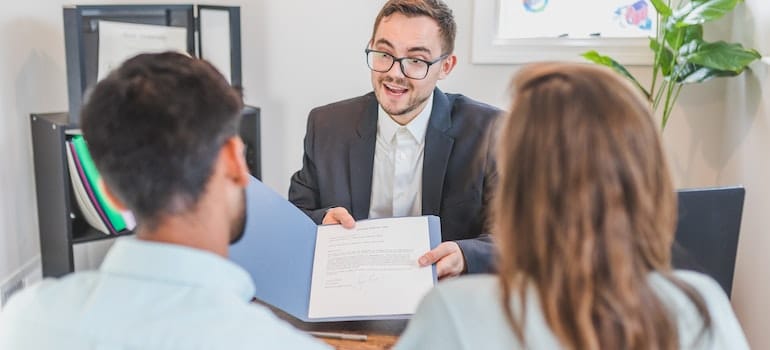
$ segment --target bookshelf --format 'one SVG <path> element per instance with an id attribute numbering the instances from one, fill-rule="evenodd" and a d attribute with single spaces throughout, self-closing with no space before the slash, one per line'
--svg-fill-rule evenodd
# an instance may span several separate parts
<path id="1" fill-rule="evenodd" d="M 69 103 L 68 112 L 34 114 L 30 116 L 38 213 L 42 271 L 44 277 L 58 277 L 74 271 L 73 245 L 133 234 L 126 230 L 111 235 L 102 233 L 89 225 L 79 207 L 70 178 L 67 156 L 66 142 L 79 132 L 78 128 L 80 109 L 87 91 L 97 82 L 99 65 L 101 26 L 106 25 L 103 21 L 127 24 L 139 24 L 158 27 L 186 28 L 185 44 L 187 53 L 192 56 L 207 59 L 224 74 L 232 86 L 241 89 L 241 59 L 240 6 L 212 6 L 192 4 L 142 4 L 138 5 L 67 5 L 62 8 Z M 240 135 L 246 146 L 246 161 L 251 174 L 261 180 L 260 108 L 247 106 L 242 111 Z"/>
<path id="2" fill-rule="evenodd" d="M 74 199 L 74 194 L 67 165 L 66 150 L 66 142 L 76 128 L 69 124 L 68 113 L 31 114 L 30 124 L 32 136 L 34 168 L 37 199 L 42 271 L 44 277 L 58 277 L 74 271 L 73 244 L 111 238 L 132 233 L 125 230 L 118 235 L 107 235 L 96 230 L 88 225 Z"/>
<path id="3" fill-rule="evenodd" d="M 42 269 L 43 277 L 59 277 L 74 271 L 73 245 L 118 237 L 133 234 L 128 229 L 112 235 L 100 232 L 87 223 L 75 199 L 67 163 L 66 142 L 73 136 L 80 133 L 77 125 L 71 123 L 67 112 L 32 114 L 30 119 L 37 204 Z M 260 108 L 248 106 L 242 112 L 242 119 L 240 131 L 241 137 L 246 145 L 247 164 L 252 175 L 261 179 Z"/>

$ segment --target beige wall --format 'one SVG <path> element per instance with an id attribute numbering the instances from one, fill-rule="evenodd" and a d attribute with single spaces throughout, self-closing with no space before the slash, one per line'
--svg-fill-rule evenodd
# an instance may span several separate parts
<path id="1" fill-rule="evenodd" d="M 242 8 L 243 75 L 246 102 L 262 107 L 264 180 L 271 187 L 285 194 L 290 176 L 301 165 L 302 141 L 307 114 L 312 107 L 365 93 L 370 89 L 369 74 L 364 62 L 363 50 L 369 37 L 373 18 L 384 0 L 366 1 L 355 0 L 219 1 L 205 1 L 211 4 L 239 4 Z M 761 254 L 770 244 L 762 231 L 770 222 L 761 219 L 770 209 L 770 191 L 764 182 L 769 170 L 764 158 L 770 138 L 768 127 L 768 101 L 767 67 L 760 67 L 756 72 L 737 79 L 715 81 L 685 89 L 664 137 L 677 186 L 688 187 L 743 183 L 748 191 L 734 292 L 734 304 L 754 348 L 770 348 L 770 333 L 762 330 L 770 321 L 765 295 L 770 293 L 770 279 L 764 269 L 770 261 Z M 36 0 L 32 2 L 13 2 L 0 13 L 0 87 L 0 215 L 0 283 L 36 259 L 38 250 L 36 206 L 27 114 L 34 112 L 66 111 L 66 85 L 61 10 L 62 0 Z M 454 72 L 439 86 L 446 91 L 457 92 L 503 107 L 508 103 L 505 92 L 510 77 L 518 67 L 507 65 L 472 65 L 470 48 L 473 0 L 447 0 L 455 11 L 459 28 L 456 51 L 460 61 Z M 736 36 L 769 54 L 768 29 L 770 5 L 761 0 L 747 0 L 744 11 L 735 20 Z M 711 36 L 730 35 L 729 21 L 706 29 Z M 647 82 L 650 69 L 637 66 L 631 70 Z M 146 2 L 105 0 L 89 3 L 117 3 Z"/>
<path id="2" fill-rule="evenodd" d="M 755 62 L 751 70 L 736 78 L 708 82 L 702 86 L 688 87 L 682 95 L 674 119 L 663 135 L 676 183 L 681 187 L 696 187 L 726 185 L 744 185 L 746 194 L 733 289 L 732 303 L 752 347 L 758 349 L 770 349 L 770 333 L 766 330 L 770 321 L 770 274 L 766 271 L 770 263 L 770 237 L 767 233 L 770 222 L 770 164 L 769 160 L 770 137 L 770 63 Z M 707 33 L 717 38 L 740 42 L 770 56 L 770 3 L 763 0 L 746 0 L 744 5 L 739 5 L 731 20 L 707 27 Z"/>
<path id="3" fill-rule="evenodd" d="M 742 183 L 747 189 L 734 284 L 733 305 L 754 349 L 770 349 L 770 333 L 767 328 L 770 323 L 770 255 L 770 237 L 767 232 L 770 228 L 770 149 L 770 62 L 752 64 L 753 71 L 736 79 L 729 80 L 727 84 L 726 107 L 719 130 L 723 140 L 720 150 L 720 169 L 718 184 Z M 735 13 L 733 39 L 755 48 L 765 55 L 770 57 L 770 3 L 765 0 L 746 0 L 745 5 Z"/>

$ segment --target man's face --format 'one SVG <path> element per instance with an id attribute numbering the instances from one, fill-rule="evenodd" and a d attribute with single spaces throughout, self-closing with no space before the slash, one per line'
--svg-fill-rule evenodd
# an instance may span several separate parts
<path id="1" fill-rule="evenodd" d="M 246 219 L 246 199 L 245 188 L 243 191 L 240 207 L 239 209 L 233 218 L 230 227 L 231 227 L 230 238 L 230 245 L 234 244 L 240 240 L 244 234 Z"/>
<path id="2" fill-rule="evenodd" d="M 395 13 L 382 19 L 370 44 L 370 49 L 387 53 L 397 58 L 405 57 L 416 58 L 428 61 L 433 61 L 442 55 L 442 49 L 440 31 L 436 22 L 427 16 L 407 17 L 400 13 Z M 430 66 L 427 76 L 421 80 L 412 79 L 404 76 L 397 61 L 389 71 L 383 73 L 372 71 L 371 76 L 373 88 L 378 101 L 386 112 L 399 120 L 410 121 L 421 111 L 434 89 L 438 80 L 446 77 L 453 66 L 445 59 Z"/>

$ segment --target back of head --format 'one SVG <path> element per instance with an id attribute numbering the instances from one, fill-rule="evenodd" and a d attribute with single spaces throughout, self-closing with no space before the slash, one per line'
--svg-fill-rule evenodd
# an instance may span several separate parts
<path id="1" fill-rule="evenodd" d="M 574 349 L 621 348 L 629 349 L 676 347 L 676 325 L 647 283 L 648 274 L 654 271 L 670 275 L 670 248 L 675 230 L 676 200 L 657 133 L 648 105 L 633 87 L 611 70 L 591 65 L 544 63 L 523 68 L 513 82 L 513 104 L 499 136 L 498 163 L 500 177 L 494 205 L 494 226 L 500 249 L 500 273 L 506 301 L 515 289 L 523 299 L 529 283 L 536 288 L 547 323 L 564 345 Z M 507 314 L 518 336 L 522 338 L 521 321 L 508 309 Z"/>
<path id="2" fill-rule="evenodd" d="M 228 84 L 224 77 L 208 62 L 176 53 L 142 54 L 130 59 L 96 85 L 82 111 L 82 130 L 96 164 L 109 188 L 135 215 L 140 226 L 152 227 L 165 215 L 182 213 L 193 208 L 204 190 L 220 148 L 227 139 L 237 134 L 242 106 L 240 94 Z"/>
<path id="3" fill-rule="evenodd" d="M 409 17 L 425 16 L 434 20 L 438 25 L 442 41 L 442 54 L 449 54 L 453 52 L 456 33 L 456 23 L 452 11 L 443 0 L 390 0 L 381 9 L 376 18 L 372 32 L 372 36 L 371 40 L 373 41 L 380 23 L 382 19 L 397 13 Z"/>

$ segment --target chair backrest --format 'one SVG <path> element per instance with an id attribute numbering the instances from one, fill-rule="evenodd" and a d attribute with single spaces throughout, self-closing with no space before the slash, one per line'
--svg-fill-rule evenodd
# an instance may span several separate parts
<path id="1" fill-rule="evenodd" d="M 722 187 L 718 188 L 678 190 L 679 214 L 675 243 L 672 249 L 674 268 L 700 271 L 712 277 L 722 286 L 729 298 L 731 293 L 745 192 L 744 187 Z"/>

